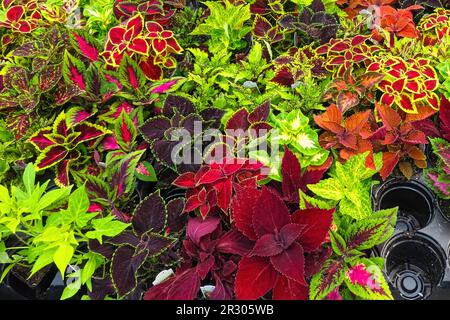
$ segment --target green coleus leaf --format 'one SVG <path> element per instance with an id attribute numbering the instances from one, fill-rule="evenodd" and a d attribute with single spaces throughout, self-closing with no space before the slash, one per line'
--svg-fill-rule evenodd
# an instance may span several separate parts
<path id="1" fill-rule="evenodd" d="M 363 259 L 360 263 L 355 264 L 348 269 L 345 274 L 345 282 L 349 290 L 354 294 L 361 298 L 369 300 L 392 300 L 393 298 L 389 288 L 389 286 L 379 266 L 368 259 Z"/>
<path id="2" fill-rule="evenodd" d="M 58 268 L 62 276 L 63 277 L 64 277 L 65 271 L 72 258 L 75 251 L 74 247 L 69 243 L 61 243 L 53 254 L 53 258 L 54 262 Z"/>
<path id="3" fill-rule="evenodd" d="M 344 188 L 338 179 L 334 179 L 330 178 L 331 179 L 325 179 L 316 184 L 306 186 L 318 196 L 322 198 L 337 201 L 339 201 L 344 198 Z"/>

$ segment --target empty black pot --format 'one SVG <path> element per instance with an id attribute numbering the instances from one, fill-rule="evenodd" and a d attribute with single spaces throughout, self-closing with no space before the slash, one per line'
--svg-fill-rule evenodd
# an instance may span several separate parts
<path id="1" fill-rule="evenodd" d="M 381 256 L 386 259 L 385 264 L 385 271 L 391 286 L 392 293 L 395 299 L 420 300 L 430 298 L 433 292 L 443 279 L 446 266 L 445 253 L 441 247 L 431 238 L 424 234 L 418 233 L 411 235 L 404 233 L 396 236 L 387 242 L 382 251 Z"/>
<path id="2" fill-rule="evenodd" d="M 402 232 L 411 232 L 422 229 L 430 223 L 434 216 L 435 202 L 432 193 L 422 183 L 415 181 L 406 181 L 399 179 L 393 179 L 382 185 L 378 191 L 375 201 L 376 210 L 381 210 L 399 206 L 396 230 Z"/>

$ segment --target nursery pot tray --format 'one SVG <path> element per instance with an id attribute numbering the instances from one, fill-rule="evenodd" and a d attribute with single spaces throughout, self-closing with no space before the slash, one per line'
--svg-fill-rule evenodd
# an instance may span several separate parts
<path id="1" fill-rule="evenodd" d="M 375 211 L 395 207 L 399 207 L 394 237 L 379 246 L 376 250 L 381 257 L 385 258 L 384 272 L 389 282 L 395 299 L 417 300 L 430 299 L 450 299 L 450 269 L 449 265 L 450 231 L 450 223 L 446 218 L 435 196 L 422 182 L 413 180 L 409 181 L 394 178 L 385 182 L 376 189 L 373 197 Z"/>

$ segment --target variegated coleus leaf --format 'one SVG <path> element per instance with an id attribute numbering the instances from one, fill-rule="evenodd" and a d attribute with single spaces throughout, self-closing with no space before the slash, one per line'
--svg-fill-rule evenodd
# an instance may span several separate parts
<path id="1" fill-rule="evenodd" d="M 424 177 L 427 184 L 440 198 L 446 199 L 450 199 L 450 144 L 447 140 L 440 138 L 429 139 L 433 148 L 433 152 L 437 155 L 439 160 L 435 165 L 435 168 L 430 168 L 424 171 Z"/>
<path id="2" fill-rule="evenodd" d="M 135 142 L 137 136 L 137 132 L 136 123 L 132 119 L 129 114 L 124 111 L 122 111 L 120 115 L 116 120 L 114 124 L 114 136 L 118 144 L 122 149 L 122 150 L 129 151 L 131 150 Z"/>
<path id="3" fill-rule="evenodd" d="M 63 67 L 63 75 L 66 82 L 67 83 L 76 87 L 83 92 L 86 88 L 86 81 L 85 76 L 86 68 L 83 62 L 75 57 L 66 50 L 64 54 Z"/>
<path id="4" fill-rule="evenodd" d="M 70 33 L 70 39 L 73 46 L 78 52 L 90 60 L 90 61 L 94 62 L 99 60 L 100 49 L 100 44 L 97 39 L 95 39 L 92 35 L 87 32 L 79 29 Z"/>
<path id="5" fill-rule="evenodd" d="M 389 288 L 389 286 L 379 266 L 368 259 L 361 259 L 362 261 L 351 266 L 345 273 L 345 282 L 350 291 L 358 297 L 369 300 L 392 300 L 393 298 Z"/>
<path id="6" fill-rule="evenodd" d="M 348 269 L 343 259 L 331 259 L 324 263 L 322 268 L 317 274 L 312 277 L 309 289 L 309 298 L 312 300 L 322 300 L 326 298 L 331 292 L 339 288 L 345 280 L 345 276 Z"/>
<path id="7" fill-rule="evenodd" d="M 52 127 L 47 127 L 40 130 L 33 134 L 28 140 L 40 153 L 35 163 L 36 170 L 42 170 L 56 166 L 56 175 L 55 182 L 60 186 L 67 186 L 69 183 L 69 175 L 70 165 L 79 159 L 81 155 L 77 148 L 78 145 L 101 138 L 109 132 L 107 129 L 95 124 L 84 122 L 74 124 L 68 122 L 66 113 L 62 112 L 56 119 Z"/>
<path id="8" fill-rule="evenodd" d="M 145 86 L 146 78 L 140 67 L 126 54 L 122 59 L 119 69 L 118 73 L 119 75 L 119 79 L 122 85 L 127 88 L 136 91 L 138 91 Z"/>

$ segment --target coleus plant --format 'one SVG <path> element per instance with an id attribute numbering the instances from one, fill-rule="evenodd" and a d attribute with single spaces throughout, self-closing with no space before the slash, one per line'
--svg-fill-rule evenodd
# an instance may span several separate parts
<path id="1" fill-rule="evenodd" d="M 371 189 L 375 182 L 371 179 L 380 169 L 382 164 L 381 154 L 376 154 L 374 158 L 376 170 L 369 168 L 365 165 L 367 153 L 353 156 L 348 161 L 343 164 L 336 162 L 329 174 L 330 178 L 322 180 L 315 184 L 307 185 L 308 189 L 314 193 L 316 197 L 311 197 L 302 192 L 300 193 L 301 207 L 306 209 L 306 203 L 325 208 L 330 208 L 337 207 L 337 212 L 342 215 L 346 215 L 358 220 L 368 217 L 372 212 Z"/>
<path id="2" fill-rule="evenodd" d="M 279 195 L 264 185 L 261 190 L 254 187 L 238 188 L 236 195 L 233 199 L 233 219 L 237 228 L 250 240 L 254 243 L 251 251 L 241 259 L 236 276 L 235 291 L 237 299 L 257 299 L 265 295 L 272 290 L 272 299 L 308 299 L 308 285 L 306 279 L 315 273 L 318 264 L 317 257 L 313 253 L 321 252 L 321 246 L 325 239 L 330 227 L 334 210 L 308 209 L 295 211 L 292 215 Z"/>
<path id="3" fill-rule="evenodd" d="M 394 233 L 398 208 L 393 208 L 372 213 L 362 220 L 357 221 L 335 231 L 330 231 L 330 238 L 333 254 L 324 264 L 321 270 L 311 280 L 309 296 L 311 300 L 320 300 L 324 299 L 335 300 L 343 300 L 341 295 L 350 293 L 350 296 L 362 299 L 377 300 L 393 300 L 387 281 L 382 272 L 384 260 L 376 257 L 365 257 L 364 251 L 382 243 L 389 239 Z"/>
<path id="4" fill-rule="evenodd" d="M 438 161 L 435 165 L 435 167 L 424 170 L 424 177 L 427 184 L 440 198 L 445 199 L 450 199 L 450 141 L 440 138 L 434 138 L 430 139 L 431 145 L 433 149 L 433 153 L 438 157 Z"/>
<path id="5" fill-rule="evenodd" d="M 262 40 L 266 41 L 270 44 L 274 44 L 281 41 L 285 39 L 284 33 L 282 28 L 277 24 L 274 27 L 271 22 L 262 16 L 257 14 L 254 18 L 252 34 L 256 37 Z"/>
<path id="6" fill-rule="evenodd" d="M 347 160 L 352 156 L 368 151 L 369 153 L 366 162 L 368 166 L 374 168 L 373 158 L 372 154 L 373 148 L 370 138 L 372 134 L 369 118 L 371 117 L 371 110 L 355 113 L 346 119 L 343 118 L 342 111 L 336 105 L 331 104 L 323 114 L 314 116 L 314 120 L 317 125 L 326 131 L 321 134 L 319 138 L 320 145 L 326 149 L 332 148 L 339 151 L 339 158 L 342 160 Z"/>
<path id="7" fill-rule="evenodd" d="M 388 56 L 377 58 L 367 67 L 367 71 L 374 72 L 380 72 L 385 75 L 382 81 L 377 84 L 377 88 L 383 92 L 379 102 L 388 106 L 395 106 L 405 112 L 412 114 L 425 114 L 425 117 L 429 116 L 431 112 L 439 110 L 440 100 L 436 93 L 439 85 L 439 80 L 436 72 L 429 59 L 423 58 L 413 58 L 405 60 L 400 57 L 392 57 Z"/>
<path id="8" fill-rule="evenodd" d="M 132 294 L 133 291 L 137 290 L 141 292 L 140 286 L 145 278 L 154 271 L 150 262 L 151 260 L 161 256 L 167 250 L 174 245 L 177 240 L 175 236 L 182 228 L 184 223 L 181 215 L 184 203 L 183 198 L 176 198 L 166 203 L 158 191 L 148 196 L 138 204 L 133 213 L 131 221 L 132 229 L 124 232 L 114 237 L 106 239 L 102 242 L 95 240 L 90 241 L 89 246 L 92 251 L 100 253 L 111 260 L 111 279 L 118 296 L 123 297 Z"/>
<path id="9" fill-rule="evenodd" d="M 278 145 L 287 146 L 295 153 L 299 155 L 302 167 L 315 166 L 321 166 L 327 159 L 329 155 L 329 152 L 320 146 L 316 130 L 311 128 L 309 124 L 309 118 L 302 113 L 299 109 L 296 109 L 287 114 L 281 113 L 271 118 L 271 122 L 274 127 L 270 134 L 270 139 L 271 143 L 277 143 Z"/>
<path id="10" fill-rule="evenodd" d="M 366 66 L 371 62 L 375 53 L 381 49 L 380 47 L 369 43 L 370 36 L 358 35 L 351 38 L 337 39 L 332 39 L 327 43 L 317 48 L 316 51 L 319 55 L 326 55 L 326 61 L 325 68 L 329 71 L 338 76 L 343 76 L 346 70 L 352 69 L 355 70 L 359 65 Z M 368 70 L 371 71 L 378 71 L 376 70 Z"/>
<path id="11" fill-rule="evenodd" d="M 315 52 L 310 46 L 308 46 L 301 48 L 291 48 L 287 54 L 279 56 L 272 61 L 275 68 L 275 75 L 271 80 L 271 81 L 284 86 L 293 86 L 304 78 L 310 76 L 320 79 L 326 77 L 327 73 L 324 67 L 324 59 Z"/>
<path id="12" fill-rule="evenodd" d="M 2 1 L 2 7 L 3 11 L 6 11 L 5 17 L 5 21 L 0 21 L 0 27 L 4 27 L 10 29 L 14 32 L 25 33 L 29 33 L 37 28 L 42 18 L 38 1 L 27 1 L 23 2 L 14 0 L 15 1 Z"/>
<path id="13" fill-rule="evenodd" d="M 194 164 L 193 160 L 191 164 L 185 163 L 175 164 L 172 155 L 178 153 L 187 147 L 187 152 L 192 152 L 192 156 L 202 158 L 201 152 L 194 147 L 197 139 L 202 139 L 201 132 L 194 132 L 196 127 L 197 129 L 201 123 L 201 130 L 206 130 L 209 128 L 218 128 L 224 111 L 214 108 L 208 108 L 201 111 L 197 112 L 191 101 L 185 98 L 170 95 L 166 99 L 160 115 L 148 119 L 139 129 L 143 137 L 147 141 L 154 156 L 163 164 L 175 170 L 182 172 L 198 169 L 199 165 Z M 200 147 L 204 143 L 200 141 Z M 183 139 L 182 143 L 178 139 Z"/>
<path id="14" fill-rule="evenodd" d="M 168 0 L 164 4 L 159 0 L 143 0 L 131 2 L 126 0 L 114 0 L 114 13 L 117 18 L 121 20 L 125 20 L 130 18 L 137 13 L 139 13 L 145 16 L 146 20 L 153 21 L 157 22 L 163 26 L 169 25 L 172 17 L 175 11 L 168 8 Z"/>
<path id="15" fill-rule="evenodd" d="M 424 45 L 428 46 L 432 46 L 442 41 L 445 37 L 450 36 L 450 10 L 443 9 L 443 7 L 439 8 L 436 8 L 434 12 L 423 17 L 421 19 L 417 27 L 417 28 L 421 33 L 421 37 Z"/>
<path id="16" fill-rule="evenodd" d="M 282 27 L 300 33 L 300 37 L 306 37 L 306 43 L 308 43 L 310 39 L 314 41 L 319 41 L 321 45 L 327 42 L 332 38 L 335 38 L 338 28 L 338 24 L 336 16 L 327 12 L 323 3 L 321 0 L 314 0 L 308 7 L 304 7 L 302 11 L 297 16 L 289 14 L 284 15 L 279 22 Z M 302 42 L 303 38 L 299 41 Z"/>
<path id="17" fill-rule="evenodd" d="M 364 105 L 369 105 L 375 103 L 375 94 L 373 88 L 384 78 L 384 74 L 375 72 L 367 72 L 358 76 L 353 75 L 351 70 L 349 69 L 344 73 L 343 77 L 336 77 L 330 82 L 324 96 L 324 101 L 331 100 L 336 103 L 337 106 L 340 110 L 343 113 L 361 104 Z"/>
<path id="18" fill-rule="evenodd" d="M 241 256 L 247 254 L 251 248 L 251 242 L 242 235 L 237 229 L 233 228 L 227 232 L 223 230 L 220 218 L 212 216 L 205 219 L 198 217 L 188 219 L 186 231 L 186 240 L 183 241 L 183 248 L 182 253 L 183 261 L 174 276 L 151 288 L 146 293 L 143 299 L 152 300 L 191 300 L 197 298 L 200 289 L 201 283 L 214 283 L 213 289 L 207 297 L 212 300 L 231 300 L 234 295 L 234 288 L 235 276 Z"/>
<path id="19" fill-rule="evenodd" d="M 36 160 L 35 165 L 37 171 L 55 167 L 55 183 L 60 186 L 67 186 L 71 183 L 69 179 L 70 173 L 70 169 L 73 165 L 77 164 L 81 165 L 85 162 L 88 148 L 93 146 L 98 140 L 110 132 L 106 128 L 84 121 L 78 122 L 68 119 L 66 113 L 62 112 L 55 120 L 53 126 L 44 128 L 36 132 L 29 138 L 29 142 L 34 146 L 40 154 Z"/>
<path id="20" fill-rule="evenodd" d="M 172 32 L 163 28 L 158 22 L 152 21 L 145 23 L 143 15 L 139 13 L 123 22 L 121 25 L 111 28 L 108 35 L 104 50 L 101 55 L 109 66 L 116 68 L 120 65 L 121 61 L 125 54 L 136 59 L 147 78 L 154 80 L 159 80 L 162 76 L 162 67 L 169 68 L 174 68 L 176 65 L 176 61 L 172 56 L 173 53 L 179 53 L 183 50 L 179 45 Z"/>
<path id="21" fill-rule="evenodd" d="M 377 18 L 380 19 L 380 27 L 385 30 L 391 35 L 391 40 L 394 35 L 397 37 L 418 38 L 419 37 L 419 33 L 416 27 L 413 19 L 413 15 L 412 11 L 417 10 L 423 9 L 423 7 L 419 5 L 415 5 L 402 9 L 396 9 L 389 5 L 385 5 L 380 7 L 380 17 Z M 374 28 L 374 32 L 376 39 L 378 36 L 378 31 Z M 392 39 L 390 42 L 392 43 Z"/>
<path id="22" fill-rule="evenodd" d="M 217 161 L 212 161 L 208 164 L 201 166 L 197 172 L 187 172 L 176 178 L 173 184 L 178 187 L 188 189 L 186 192 L 186 204 L 183 212 L 190 212 L 197 209 L 203 219 L 218 209 L 228 216 L 233 194 L 235 190 L 236 186 L 253 185 L 258 181 L 263 179 L 265 176 L 261 174 L 262 164 L 258 162 L 247 159 L 229 158 L 223 158 Z"/>
<path id="23" fill-rule="evenodd" d="M 383 153 L 383 165 L 380 171 L 381 177 L 385 180 L 391 174 L 395 167 L 399 164 L 399 168 L 404 176 L 410 179 L 413 173 L 412 164 L 405 159 L 411 158 L 416 166 L 423 169 L 427 167 L 426 157 L 418 145 L 428 143 L 426 136 L 422 131 L 414 127 L 410 122 L 406 121 L 394 110 L 391 107 L 380 104 L 376 104 L 376 109 L 382 121 L 383 125 L 372 134 L 371 139 L 374 143 L 379 143 L 384 146 L 388 150 Z"/>

